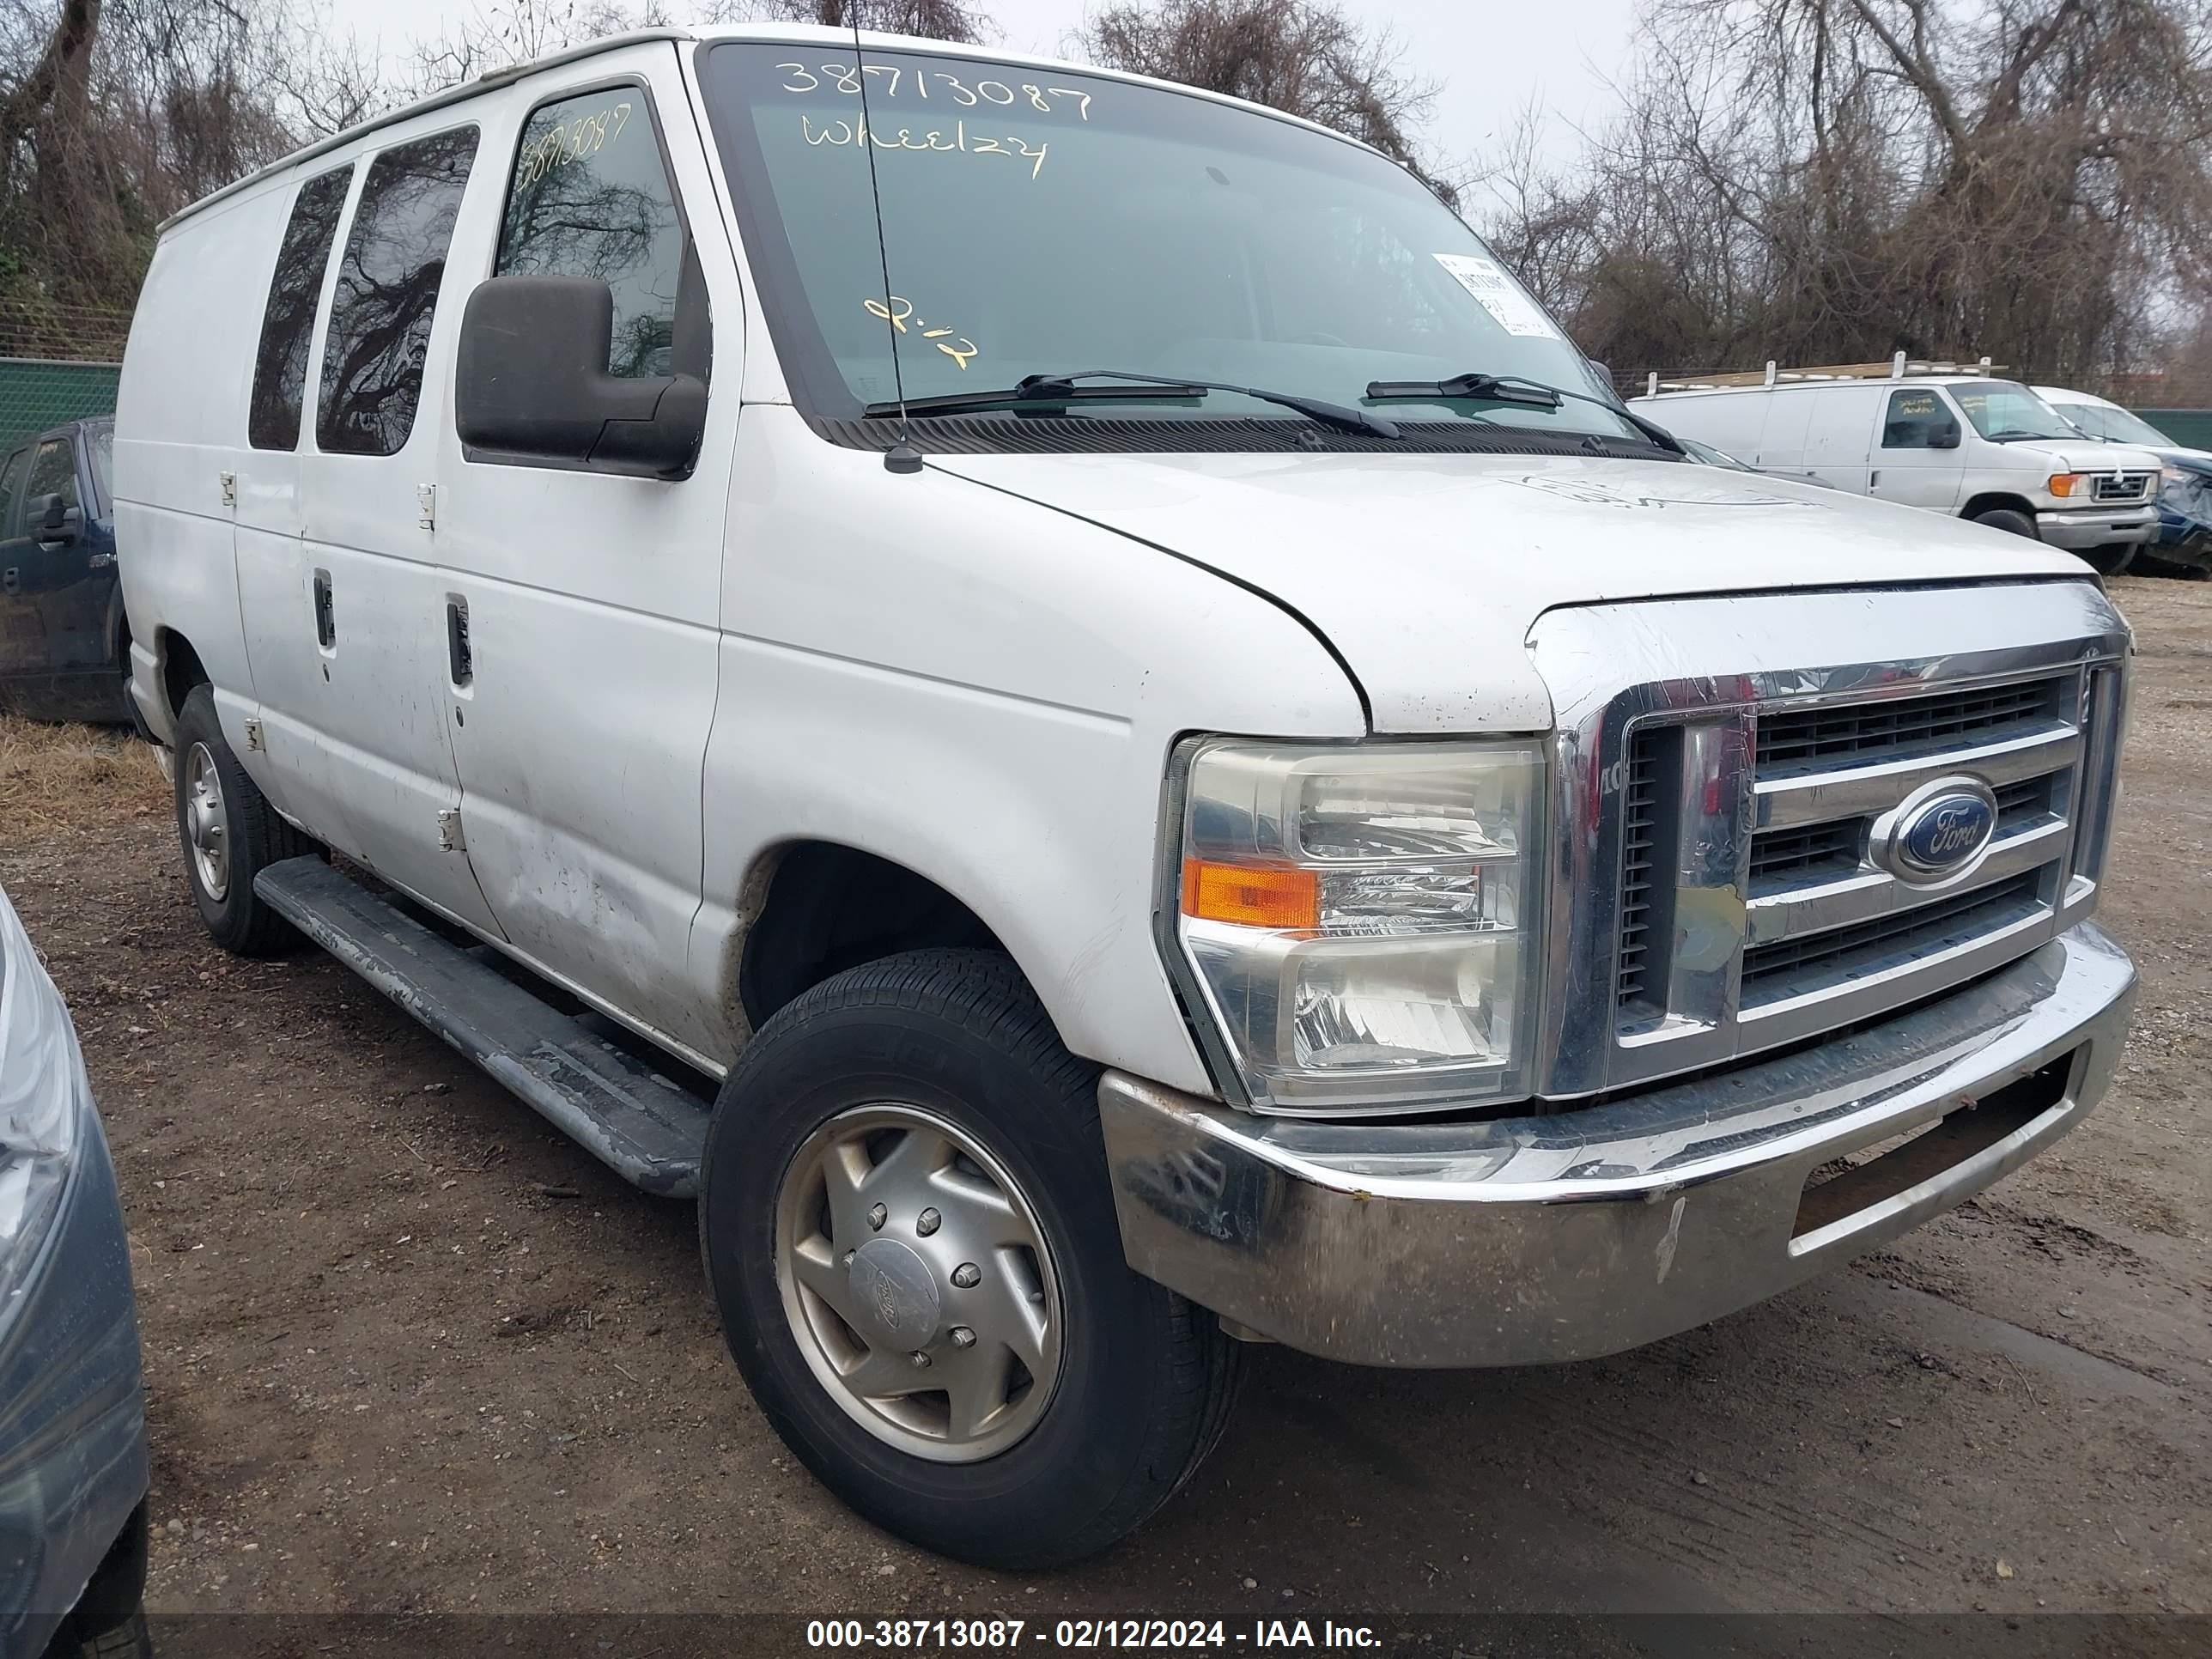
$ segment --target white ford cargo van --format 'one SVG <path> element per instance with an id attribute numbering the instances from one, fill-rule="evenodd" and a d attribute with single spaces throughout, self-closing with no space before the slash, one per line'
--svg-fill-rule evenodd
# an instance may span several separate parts
<path id="1" fill-rule="evenodd" d="M 1166 1499 L 1220 1432 L 1244 1340 L 1374 1365 L 1492 1367 L 1607 1353 L 1721 1316 L 1928 1219 L 2070 1131 L 2101 1096 L 2120 1048 L 2134 971 L 2090 918 L 2103 877 L 2130 647 L 2126 627 L 2077 560 L 2025 540 L 1686 460 L 1629 416 L 1486 247 L 1406 173 L 1359 144 L 1267 111 L 1129 77 L 907 40 L 788 31 L 629 36 L 472 85 L 312 149 L 206 200 L 162 232 L 124 367 L 114 471 L 137 702 L 171 753 L 188 879 L 214 937 L 245 952 L 312 938 L 642 1188 L 697 1197 L 702 1252 L 732 1352 L 766 1413 L 821 1479 L 887 1527 L 972 1560 L 1034 1565 L 1102 1548 Z"/>
<path id="2" fill-rule="evenodd" d="M 2158 534 L 2159 459 L 2149 453 L 2089 441 L 2025 386 L 1979 374 L 1911 373 L 1901 356 L 1880 379 L 1844 369 L 1715 377 L 1748 384 L 1663 383 L 1631 403 L 1636 410 L 1673 432 L 1721 447 L 1770 476 L 1801 477 L 1854 493 L 1951 514 L 2076 552 L 2105 574 L 2124 571 L 2141 546 Z"/>

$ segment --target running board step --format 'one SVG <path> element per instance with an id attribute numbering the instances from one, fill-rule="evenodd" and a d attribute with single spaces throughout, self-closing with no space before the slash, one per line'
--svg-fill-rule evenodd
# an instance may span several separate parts
<path id="1" fill-rule="evenodd" d="M 650 1194 L 694 1197 L 710 1114 L 694 1096 L 460 947 L 453 945 L 317 856 L 286 860 L 262 869 L 254 880 L 255 892 L 307 935 L 630 1182 Z"/>

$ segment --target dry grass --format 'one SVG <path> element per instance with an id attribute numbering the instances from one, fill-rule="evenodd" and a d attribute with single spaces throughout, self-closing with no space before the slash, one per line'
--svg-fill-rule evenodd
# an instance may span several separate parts
<path id="1" fill-rule="evenodd" d="M 118 819 L 167 811 L 168 789 L 152 749 L 126 732 L 76 724 L 46 724 L 0 713 L 0 844 L 19 845 L 45 836 L 82 830 Z"/>

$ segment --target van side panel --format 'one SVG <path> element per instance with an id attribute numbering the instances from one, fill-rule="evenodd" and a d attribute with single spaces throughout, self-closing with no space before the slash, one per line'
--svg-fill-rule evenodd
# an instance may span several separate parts
<path id="1" fill-rule="evenodd" d="M 246 404 L 258 334 L 259 298 L 283 222 L 283 195 L 266 189 L 194 216 L 165 234 L 158 245 L 135 313 L 118 388 L 114 465 L 115 516 L 120 576 L 134 643 L 134 694 L 156 736 L 167 742 L 173 727 L 157 659 L 172 634 L 185 637 L 213 682 L 226 734 L 251 770 L 258 757 L 246 756 L 241 722 L 253 698 L 235 581 L 233 509 L 223 499 L 225 474 L 234 475 L 245 440 Z"/>
<path id="2" fill-rule="evenodd" d="M 1714 445 L 1752 465 L 1763 465 L 1757 455 L 1771 397 L 1764 392 L 1725 392 L 1672 396 L 1638 407 L 1648 409 L 1649 416 L 1668 429 Z"/>
<path id="3" fill-rule="evenodd" d="M 705 896 L 690 949 L 690 994 L 733 1022 L 718 1058 L 736 1048 L 738 962 L 749 881 L 781 842 L 813 838 L 872 853 L 924 876 L 968 905 L 1008 948 L 1074 1053 L 1186 1090 L 1213 1086 L 1187 1033 L 1156 944 L 1164 774 L 1176 741 L 1194 729 L 1325 738 L 1364 736 L 1367 721 L 1352 685 L 1312 634 L 1275 605 L 1175 556 L 1067 515 L 930 469 L 914 477 L 888 473 L 878 454 L 823 443 L 789 407 L 753 404 L 740 419 L 722 612 L 720 690 L 704 775 Z"/>
<path id="4" fill-rule="evenodd" d="M 1832 487 L 1863 495 L 1869 491 L 1869 454 L 1890 385 L 1886 383 L 1830 389 L 1808 400 L 1817 404 L 1807 435 L 1802 471 L 1808 477 Z"/>

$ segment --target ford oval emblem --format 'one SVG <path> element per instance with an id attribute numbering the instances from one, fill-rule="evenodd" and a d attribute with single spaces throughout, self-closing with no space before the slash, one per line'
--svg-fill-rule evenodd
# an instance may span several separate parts
<path id="1" fill-rule="evenodd" d="M 1996 825 L 1996 804 L 1990 788 L 1978 778 L 1947 779 L 1920 792 L 1896 812 L 1887 824 L 1881 862 L 1901 879 L 1924 884 L 1942 881 L 1960 872 L 1978 858 L 1993 837 Z"/>

